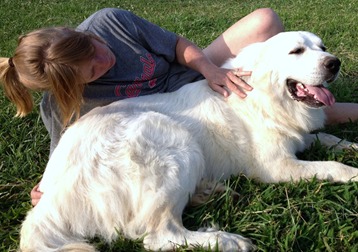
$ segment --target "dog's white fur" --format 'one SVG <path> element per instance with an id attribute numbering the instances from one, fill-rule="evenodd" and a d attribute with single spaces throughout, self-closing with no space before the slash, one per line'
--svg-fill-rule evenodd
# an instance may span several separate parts
<path id="1" fill-rule="evenodd" d="M 38 205 L 29 212 L 22 226 L 20 248 L 24 251 L 94 251 L 93 247 L 85 242 L 85 237 L 102 236 L 108 241 L 115 240 L 119 232 L 130 239 L 143 238 L 145 248 L 153 250 L 171 250 L 179 245 L 200 245 L 207 248 L 218 246 L 221 251 L 251 250 L 252 245 L 249 240 L 238 235 L 219 231 L 190 231 L 184 228 L 181 219 L 182 211 L 202 180 L 216 181 L 240 174 L 266 182 L 295 181 L 314 178 L 344 182 L 357 181 L 358 169 L 335 162 L 314 162 L 297 160 L 295 153 L 305 148 L 307 133 L 324 126 L 324 113 L 321 108 L 315 109 L 291 98 L 286 85 L 287 78 L 293 78 L 307 85 L 319 85 L 327 80 L 326 70 L 322 65 L 326 57 L 335 58 L 321 49 L 322 43 L 318 37 L 308 32 L 289 32 L 280 34 L 264 42 L 250 46 L 223 67 L 252 70 L 252 76 L 246 81 L 254 87 L 245 100 L 231 94 L 227 99 L 212 91 L 205 80 L 188 85 L 173 93 L 159 94 L 124 100 L 93 110 L 67 130 L 49 161 L 41 183 L 41 189 L 44 193 Z M 295 53 L 296 48 L 302 48 L 303 52 Z"/>

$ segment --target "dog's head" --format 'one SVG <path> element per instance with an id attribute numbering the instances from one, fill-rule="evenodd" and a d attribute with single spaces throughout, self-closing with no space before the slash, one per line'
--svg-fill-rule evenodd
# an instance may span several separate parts
<path id="1" fill-rule="evenodd" d="M 308 32 L 284 32 L 275 36 L 264 42 L 251 45 L 244 49 L 232 62 L 228 62 L 225 67 L 235 68 L 239 67 L 243 69 L 252 71 L 252 76 L 246 81 L 256 89 L 259 89 L 265 92 L 272 93 L 274 97 L 279 96 L 287 96 L 293 100 L 298 101 L 307 106 L 315 108 L 332 105 L 335 101 L 334 97 L 330 91 L 326 88 L 328 84 L 336 79 L 339 73 L 341 63 L 338 58 L 328 53 L 320 38 L 313 34 Z"/>

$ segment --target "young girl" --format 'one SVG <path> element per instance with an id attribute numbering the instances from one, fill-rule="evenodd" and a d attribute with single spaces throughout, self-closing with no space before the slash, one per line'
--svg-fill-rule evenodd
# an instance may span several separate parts
<path id="1" fill-rule="evenodd" d="M 229 89 L 244 98 L 251 87 L 239 78 L 252 73 L 237 71 L 233 72 L 218 67 L 228 59 L 236 55 L 242 48 L 251 43 L 263 41 L 284 30 L 278 15 L 270 9 L 258 9 L 237 22 L 227 30 L 206 48 L 202 50 L 188 40 L 149 22 L 125 10 L 107 8 L 94 13 L 74 30 L 62 27 L 48 28 L 37 30 L 20 37 L 13 58 L 0 58 L 0 79 L 3 84 L 5 95 L 17 106 L 17 116 L 26 116 L 34 107 L 30 90 L 40 90 L 45 92 L 40 106 L 42 119 L 50 135 L 51 140 L 50 153 L 54 150 L 65 128 L 94 107 L 106 105 L 116 100 L 162 92 L 171 92 L 190 82 L 206 78 L 211 88 L 226 97 Z M 330 122 L 357 118 L 357 108 L 354 114 L 343 114 L 340 106 L 329 110 L 328 118 Z M 37 203 L 41 195 L 36 186 L 31 193 L 33 206 Z"/>

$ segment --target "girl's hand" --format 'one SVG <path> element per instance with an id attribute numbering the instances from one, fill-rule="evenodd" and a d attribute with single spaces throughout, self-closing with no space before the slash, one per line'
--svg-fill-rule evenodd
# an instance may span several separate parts
<path id="1" fill-rule="evenodd" d="M 40 183 L 38 183 L 31 191 L 30 195 L 31 197 L 31 204 L 34 206 L 38 205 L 37 204 L 40 200 L 43 193 L 39 191 L 39 187 Z"/>
<path id="2" fill-rule="evenodd" d="M 240 77 L 250 76 L 252 71 L 242 71 L 239 69 L 230 70 L 217 67 L 215 70 L 206 73 L 206 78 L 208 81 L 210 87 L 215 91 L 219 93 L 225 97 L 229 97 L 229 91 L 236 93 L 239 97 L 244 98 L 247 96 L 246 91 L 251 91 L 253 88 Z"/>

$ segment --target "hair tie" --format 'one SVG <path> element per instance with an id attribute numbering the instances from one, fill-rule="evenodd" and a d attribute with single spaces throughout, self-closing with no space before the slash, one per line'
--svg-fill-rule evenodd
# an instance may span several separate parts
<path id="1" fill-rule="evenodd" d="M 10 67 L 14 67 L 13 60 L 13 59 L 11 56 L 8 60 L 8 63 Z"/>

